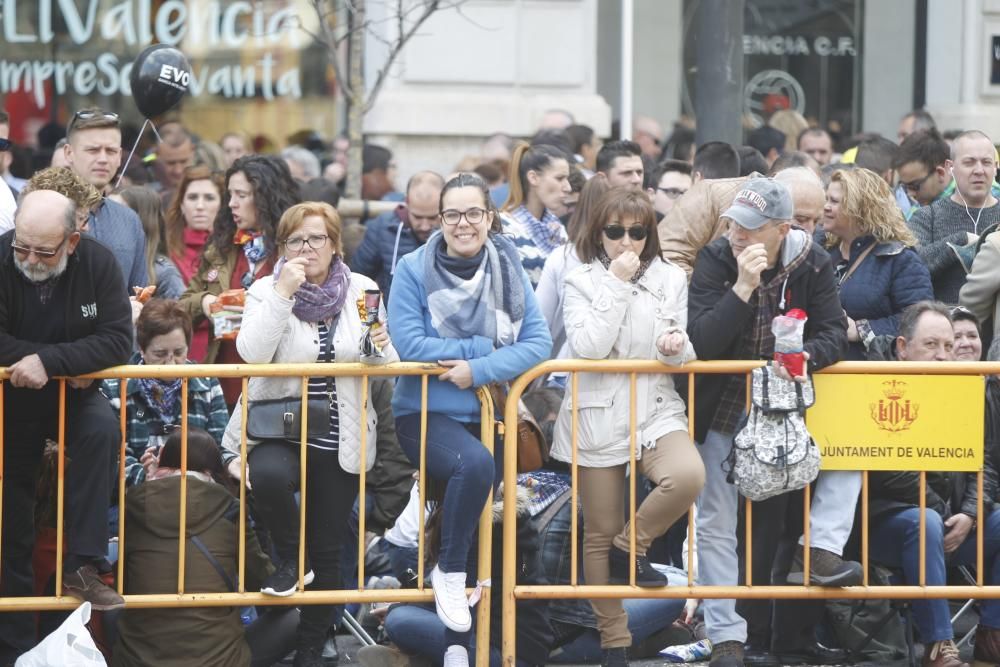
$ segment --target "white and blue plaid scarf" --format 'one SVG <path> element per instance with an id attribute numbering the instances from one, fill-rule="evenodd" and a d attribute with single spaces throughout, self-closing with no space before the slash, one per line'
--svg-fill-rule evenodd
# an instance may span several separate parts
<path id="1" fill-rule="evenodd" d="M 438 248 L 445 240 L 439 230 L 429 238 L 425 252 L 424 279 L 432 325 L 443 338 L 467 338 L 477 335 L 491 339 L 497 348 L 513 344 L 517 339 L 525 313 L 525 298 L 520 259 L 514 244 L 502 235 L 490 234 L 486 240 L 483 261 L 472 278 L 466 281 L 445 269 L 437 261 Z"/>
<path id="2" fill-rule="evenodd" d="M 523 225 L 529 232 L 532 240 L 542 253 L 546 256 L 565 243 L 567 239 L 564 225 L 559 221 L 561 220 L 546 208 L 540 221 L 529 211 L 524 204 L 507 212 L 512 218 Z"/>

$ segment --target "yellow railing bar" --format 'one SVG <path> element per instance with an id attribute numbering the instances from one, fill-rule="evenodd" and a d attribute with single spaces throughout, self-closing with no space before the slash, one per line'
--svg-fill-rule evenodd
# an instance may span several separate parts
<path id="1" fill-rule="evenodd" d="M 238 593 L 245 593 L 246 545 L 246 499 L 248 468 L 247 463 L 247 438 L 248 400 L 240 400 L 241 419 L 240 442 L 240 497 L 238 571 Z M 241 396 L 248 397 L 248 377 L 243 377 L 241 381 Z"/>
<path id="2" fill-rule="evenodd" d="M 304 578 L 305 574 L 306 534 L 307 480 L 307 469 L 308 397 L 308 376 L 302 375 L 300 384 L 301 396 L 300 462 L 299 507 L 300 520 L 298 550 L 298 591 L 305 591 Z"/>
<path id="3" fill-rule="evenodd" d="M 363 591 L 366 583 L 365 572 L 365 563 L 366 545 L 365 540 L 366 496 L 367 446 L 367 425 L 368 391 L 369 385 L 367 376 L 362 374 L 360 390 L 360 452 L 358 510 L 358 567 L 357 578 L 359 591 Z"/>
<path id="4" fill-rule="evenodd" d="M 125 462 L 127 451 L 127 379 L 119 379 L 120 408 L 119 412 L 121 439 L 119 458 L 119 467 L 118 484 L 119 488 L 118 499 L 119 514 L 118 519 L 118 552 L 119 556 L 117 566 L 117 591 L 120 595 L 124 593 L 124 571 L 125 559 L 124 555 L 125 537 L 126 503 Z"/>
<path id="5" fill-rule="evenodd" d="M 578 373 L 574 372 L 571 376 L 571 413 L 572 417 L 571 430 L 571 524 L 570 544 L 571 552 L 571 575 L 570 580 L 572 585 L 578 585 L 578 504 L 578 462 L 577 458 L 578 428 Z"/>
<path id="6" fill-rule="evenodd" d="M 485 583 L 490 580 L 492 563 L 492 537 L 493 519 L 492 514 L 493 494 L 491 489 L 480 518 L 480 531 L 477 580 L 481 593 L 477 608 L 476 643 L 475 665 L 489 665 L 490 643 L 489 637 L 492 588 Z M 490 453 L 494 453 L 494 435 L 496 427 L 492 398 L 487 388 L 481 387 L 477 391 L 481 405 L 481 441 Z M 516 486 L 512 495 L 507 493 L 509 487 L 505 487 L 504 502 L 505 507 L 510 499 L 516 507 Z"/>
<path id="7" fill-rule="evenodd" d="M 59 379 L 59 388 L 58 428 L 57 437 L 58 446 L 57 459 L 57 507 L 56 530 L 56 559 L 55 582 L 55 595 L 60 598 L 63 594 L 62 588 L 63 580 L 64 554 L 64 502 L 65 468 L 66 387 L 67 379 Z"/>
<path id="8" fill-rule="evenodd" d="M 178 542 L 178 579 L 177 586 L 179 595 L 184 593 L 186 557 L 186 526 L 187 504 L 187 417 L 187 378 L 182 380 L 181 395 L 182 421 L 181 419 L 182 436 L 179 515 Z"/>
<path id="9" fill-rule="evenodd" d="M 629 585 L 636 586 L 636 521 L 635 517 L 636 509 L 636 479 L 638 472 L 636 465 L 637 424 L 636 393 L 636 373 L 629 373 L 629 428 L 630 432 L 629 445 L 629 478 L 630 483 L 629 494 Z"/>

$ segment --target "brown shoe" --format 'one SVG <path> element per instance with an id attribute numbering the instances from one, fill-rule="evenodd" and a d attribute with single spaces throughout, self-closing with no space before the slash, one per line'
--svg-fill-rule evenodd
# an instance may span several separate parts
<path id="1" fill-rule="evenodd" d="M 844 560 L 835 553 L 815 547 L 810 547 L 810 583 L 817 586 L 840 587 L 859 585 L 863 580 L 861 563 Z M 804 581 L 803 547 L 798 545 L 786 582 L 793 585 L 802 585 Z"/>
<path id="2" fill-rule="evenodd" d="M 963 662 L 960 658 L 959 651 L 953 640 L 943 640 L 929 645 L 925 645 L 925 651 L 922 660 L 922 667 L 969 667 L 968 663 Z"/>
<path id="3" fill-rule="evenodd" d="M 976 630 L 974 645 L 974 660 L 992 664 L 1000 664 L 1000 629 L 989 628 L 980 624 Z"/>
<path id="4" fill-rule="evenodd" d="M 709 667 L 744 667 L 744 646 L 742 642 L 736 641 L 724 641 L 713 645 Z"/>
<path id="5" fill-rule="evenodd" d="M 94 565 L 87 565 L 83 566 L 71 573 L 64 575 L 63 582 L 63 593 L 84 602 L 89 602 L 94 610 L 105 611 L 124 608 L 125 603 L 122 597 L 102 580 Z"/>

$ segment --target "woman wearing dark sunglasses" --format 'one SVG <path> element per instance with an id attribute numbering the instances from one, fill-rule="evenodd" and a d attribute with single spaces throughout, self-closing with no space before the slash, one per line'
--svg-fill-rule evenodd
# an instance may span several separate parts
<path id="1" fill-rule="evenodd" d="M 206 242 L 200 267 L 179 301 L 191 316 L 196 329 L 206 318 L 211 326 L 211 305 L 223 291 L 231 289 L 248 289 L 258 278 L 271 275 L 277 258 L 276 225 L 285 211 L 300 201 L 299 190 L 283 160 L 272 156 L 249 155 L 236 160 L 226 173 L 222 205 L 219 209 L 211 234 Z M 233 340 L 221 340 L 211 335 L 203 363 L 242 363 Z M 238 378 L 221 379 L 227 405 L 234 406 L 239 396 L 241 383 Z"/>
<path id="2" fill-rule="evenodd" d="M 565 284 L 564 323 L 572 357 L 591 359 L 658 359 L 666 364 L 678 365 L 696 358 L 687 334 L 687 282 L 684 270 L 660 258 L 655 213 L 646 194 L 615 188 L 602 197 L 576 247 L 582 265 L 568 274 Z M 624 522 L 625 474 L 632 444 L 628 417 L 631 403 L 630 374 L 583 374 L 579 375 L 576 399 L 579 478 L 584 515 L 584 571 L 587 584 L 630 583 L 630 529 Z M 667 578 L 651 566 L 645 554 L 650 543 L 685 513 L 704 485 L 704 466 L 688 434 L 684 404 L 675 389 L 672 374 L 639 374 L 635 379 L 635 456 L 639 470 L 656 486 L 636 511 L 635 584 L 645 587 L 665 586 Z M 632 638 L 621 599 L 591 600 L 600 633 L 604 665 L 625 665 Z M 573 461 L 573 392 L 570 384 L 557 420 L 552 457 L 568 462 Z"/>

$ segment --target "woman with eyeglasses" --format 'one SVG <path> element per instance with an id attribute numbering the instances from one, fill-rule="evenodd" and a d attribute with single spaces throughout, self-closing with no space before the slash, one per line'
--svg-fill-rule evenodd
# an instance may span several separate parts
<path id="1" fill-rule="evenodd" d="M 150 465 L 155 467 L 156 453 L 169 434 L 181 425 L 181 378 L 140 378 L 127 380 L 125 391 L 126 423 L 125 435 L 126 443 L 125 478 L 129 487 L 144 481 Z M 187 357 L 192 333 L 191 317 L 174 300 L 152 299 L 144 307 L 136 322 L 136 339 L 139 350 L 128 362 L 133 365 L 166 365 L 195 363 Z M 222 462 L 227 464 L 235 457 L 219 447 L 229 417 L 219 380 L 215 378 L 193 378 L 188 381 L 187 426 L 205 429 L 214 439 Z M 101 392 L 108 398 L 117 415 L 121 405 L 122 395 L 120 381 L 115 378 L 101 382 Z"/>
<path id="2" fill-rule="evenodd" d="M 371 279 L 350 271 L 343 259 L 342 230 L 339 214 L 327 203 L 307 202 L 290 207 L 277 224 L 277 243 L 282 252 L 271 275 L 256 281 L 248 290 L 242 326 L 235 342 L 239 353 L 249 364 L 358 362 L 364 326 L 357 302 L 377 286 Z M 311 377 L 308 382 L 309 399 L 318 399 L 329 407 L 326 433 L 308 439 L 306 451 L 306 506 L 305 545 L 309 566 L 302 579 L 313 590 L 334 590 L 342 587 L 339 558 L 358 488 L 358 475 L 362 469 L 370 470 L 375 461 L 377 417 L 370 383 L 366 400 L 361 401 L 361 377 Z M 262 592 L 277 596 L 290 596 L 298 586 L 299 512 L 295 495 L 300 489 L 300 442 L 280 439 L 248 442 L 248 467 L 258 521 L 269 532 L 278 558 L 276 571 L 263 583 Z M 295 667 L 322 665 L 322 648 L 335 611 L 333 605 L 304 605 L 300 616 Z M 249 411 L 259 400 L 301 398 L 301 380 L 297 377 L 251 377 L 248 386 Z M 242 414 L 238 408 L 230 419 L 224 438 L 224 447 L 236 453 L 240 448 Z M 384 363 L 398 360 L 385 326 L 373 330 L 372 341 L 382 349 Z M 367 430 L 366 460 L 361 461 L 361 427 Z"/>
<path id="3" fill-rule="evenodd" d="M 557 420 L 551 457 L 569 463 L 573 461 L 573 409 L 577 417 L 577 460 L 584 517 L 584 569 L 587 585 L 626 584 L 630 581 L 630 527 L 625 521 L 625 481 L 631 450 L 629 410 L 634 407 L 636 431 L 634 455 L 638 469 L 655 487 L 636 510 L 635 584 L 642 587 L 666 586 L 666 577 L 653 568 L 645 554 L 650 544 L 686 512 L 704 485 L 704 463 L 689 436 L 684 403 L 676 391 L 671 373 L 636 375 L 633 406 L 629 374 L 579 374 L 575 407 L 571 385 L 567 390 Z M 658 359 L 666 365 L 680 365 L 696 358 L 687 334 L 687 280 L 683 269 L 660 258 L 655 212 L 646 194 L 616 187 L 603 196 L 581 235 L 575 249 L 582 264 L 567 275 L 565 285 L 564 322 L 571 357 L 587 359 Z M 591 600 L 601 637 L 604 665 L 628 665 L 627 648 L 633 643 L 621 599 Z"/>
<path id="4" fill-rule="evenodd" d="M 231 289 L 247 289 L 259 278 L 271 275 L 277 256 L 275 228 L 283 213 L 300 201 L 298 185 L 293 181 L 285 161 L 273 156 L 249 155 L 236 160 L 226 173 L 225 182 L 226 200 L 219 209 L 212 230 L 205 244 L 200 265 L 180 301 L 192 318 L 195 327 L 207 321 L 211 327 L 211 306 L 222 292 Z M 212 333 L 202 363 L 243 363 L 232 339 L 221 340 Z M 234 405 L 240 393 L 241 381 L 237 378 L 221 379 L 227 405 Z"/>
<path id="5" fill-rule="evenodd" d="M 567 212 L 565 201 L 572 191 L 569 179 L 569 162 L 566 155 L 560 149 L 547 145 L 530 146 L 522 142 L 515 149 L 511 159 L 509 179 L 510 188 L 508 198 L 502 208 L 502 221 L 504 233 L 511 236 L 521 258 L 521 262 L 534 289 L 540 279 L 546 259 L 553 251 L 567 241 L 567 233 L 559 218 Z"/>
<path id="6" fill-rule="evenodd" d="M 867 360 L 869 346 L 879 336 L 897 336 L 900 315 L 907 306 L 922 300 L 933 300 L 933 290 L 929 271 L 915 250 L 916 240 L 895 203 L 888 185 L 880 176 L 867 169 L 836 170 L 831 178 L 821 222 L 827 235 L 827 247 L 838 279 L 840 300 L 848 320 L 848 360 Z"/>
<path id="7" fill-rule="evenodd" d="M 423 246 L 402 258 L 397 267 L 390 296 L 389 321 L 402 360 L 441 364 L 447 371 L 429 382 L 427 404 L 426 469 L 430 479 L 447 484 L 443 497 L 440 557 L 431 574 L 437 613 L 446 627 L 450 658 L 446 654 L 445 665 L 466 665 L 471 616 L 466 593 L 468 559 L 479 518 L 495 480 L 499 480 L 493 457 L 481 441 L 481 408 L 475 389 L 489 383 L 510 381 L 550 356 L 551 340 L 515 246 L 501 231 L 499 217 L 482 177 L 463 172 L 446 183 L 440 196 L 441 227 Z M 421 424 L 421 378 L 400 377 L 392 400 L 400 446 L 415 466 L 420 462 Z"/>

